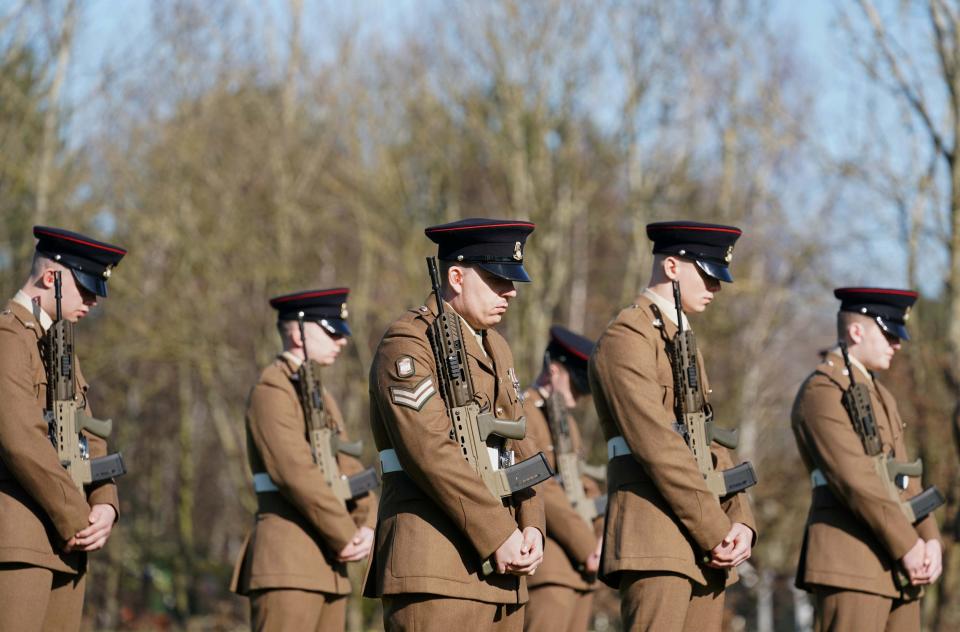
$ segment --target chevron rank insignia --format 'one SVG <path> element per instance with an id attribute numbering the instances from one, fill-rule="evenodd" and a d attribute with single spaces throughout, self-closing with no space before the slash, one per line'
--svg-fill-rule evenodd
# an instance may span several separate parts
<path id="1" fill-rule="evenodd" d="M 436 392 L 432 376 L 428 376 L 418 384 L 412 388 L 395 387 L 390 387 L 391 400 L 394 404 L 407 407 L 417 411 L 421 410 L 425 404 Z"/>

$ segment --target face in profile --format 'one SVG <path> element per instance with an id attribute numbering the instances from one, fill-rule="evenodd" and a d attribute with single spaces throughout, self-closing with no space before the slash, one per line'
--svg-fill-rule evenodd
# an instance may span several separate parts
<path id="1" fill-rule="evenodd" d="M 322 366 L 328 366 L 334 363 L 342 350 L 348 343 L 347 337 L 339 334 L 334 335 L 329 333 L 318 322 L 304 322 L 304 328 L 307 356 Z"/>
<path id="2" fill-rule="evenodd" d="M 508 309 L 510 300 L 517 295 L 515 283 L 492 274 L 478 266 L 452 266 L 448 273 L 448 283 L 456 294 L 450 301 L 455 310 L 475 329 L 485 329 L 497 326 Z"/>
<path id="3" fill-rule="evenodd" d="M 677 259 L 676 274 L 680 286 L 683 311 L 687 313 L 700 313 L 704 311 L 713 299 L 715 294 L 721 290 L 721 282 L 707 274 L 693 261 Z"/>
<path id="4" fill-rule="evenodd" d="M 894 356 L 901 346 L 901 342 L 898 337 L 884 331 L 874 319 L 864 319 L 858 323 L 860 331 L 860 339 L 857 343 L 857 357 L 866 368 L 873 371 L 888 370 Z"/>
<path id="5" fill-rule="evenodd" d="M 55 285 L 54 272 L 58 270 L 61 272 L 61 317 L 70 322 L 77 322 L 83 318 L 97 305 L 99 297 L 94 293 L 84 288 L 78 284 L 74 275 L 69 269 L 62 267 L 48 269 L 44 272 L 43 279 L 44 286 L 49 288 L 48 301 L 44 301 L 43 308 L 52 318 L 56 318 L 56 301 L 53 289 Z"/>

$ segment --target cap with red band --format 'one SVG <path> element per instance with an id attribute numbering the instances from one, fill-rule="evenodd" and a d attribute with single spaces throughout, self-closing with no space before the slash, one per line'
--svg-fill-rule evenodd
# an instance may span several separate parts
<path id="1" fill-rule="evenodd" d="M 493 274 L 502 278 L 513 281 L 527 282 L 531 280 L 523 265 L 523 251 L 526 240 L 536 227 L 532 222 L 518 220 L 503 220 L 479 218 L 471 218 L 450 223 L 428 227 L 425 231 L 426 236 L 438 245 L 438 256 L 440 260 L 475 264 Z"/>
<path id="2" fill-rule="evenodd" d="M 741 229 L 731 226 L 678 220 L 652 223 L 647 225 L 647 236 L 654 244 L 653 253 L 674 255 L 692 260 L 708 275 L 721 281 L 732 282 L 733 278 L 729 270 L 735 243 L 742 233 Z"/>
<path id="3" fill-rule="evenodd" d="M 301 316 L 306 321 L 317 322 L 331 335 L 350 336 L 352 333 L 347 322 L 348 312 L 346 303 L 350 288 L 341 287 L 339 288 L 306 290 L 275 297 L 270 300 L 270 305 L 278 311 L 278 321 L 298 320 Z"/>
<path id="4" fill-rule="evenodd" d="M 918 293 L 911 290 L 869 287 L 845 287 L 835 289 L 834 294 L 841 302 L 840 311 L 863 314 L 874 318 L 882 330 L 903 340 L 910 340 L 906 325 L 910 310 L 918 297 Z"/>
<path id="5" fill-rule="evenodd" d="M 550 328 L 550 340 L 545 354 L 548 361 L 554 361 L 563 364 L 570 374 L 571 381 L 576 390 L 584 395 L 590 393 L 589 381 L 587 375 L 588 360 L 593 351 L 595 344 L 592 340 L 576 333 L 560 325 L 555 325 Z"/>
<path id="6" fill-rule="evenodd" d="M 42 255 L 57 262 L 71 270 L 79 285 L 90 292 L 103 297 L 107 296 L 107 282 L 114 268 L 127 253 L 127 250 L 115 245 L 99 241 L 81 234 L 58 228 L 43 226 L 34 226 L 33 233 L 37 240 L 36 251 Z"/>

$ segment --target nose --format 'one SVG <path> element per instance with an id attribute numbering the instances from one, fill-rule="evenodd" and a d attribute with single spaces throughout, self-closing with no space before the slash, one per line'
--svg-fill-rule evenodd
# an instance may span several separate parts
<path id="1" fill-rule="evenodd" d="M 511 298 L 516 297 L 517 293 L 514 281 L 505 281 L 503 287 L 500 293 L 501 296 Z"/>
<path id="2" fill-rule="evenodd" d="M 348 338 L 345 336 L 336 340 L 337 345 L 341 348 L 344 348 L 348 343 Z"/>

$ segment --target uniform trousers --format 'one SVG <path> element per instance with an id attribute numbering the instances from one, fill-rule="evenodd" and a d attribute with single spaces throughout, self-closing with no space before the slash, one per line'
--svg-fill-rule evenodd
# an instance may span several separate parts
<path id="1" fill-rule="evenodd" d="M 525 632 L 586 632 L 589 626 L 594 596 L 593 591 L 579 591 L 570 587 L 551 584 L 545 584 L 529 589 L 529 601 L 525 607 L 523 628 Z"/>
<path id="2" fill-rule="evenodd" d="M 73 574 L 57 572 L 45 568 L 16 563 L 0 563 L 0 632 L 74 632 L 80 629 L 84 596 L 85 574 Z"/>
<path id="3" fill-rule="evenodd" d="M 497 632 L 522 632 L 524 615 L 524 604 L 495 604 L 477 601 L 426 594 L 383 595 L 383 615 L 385 632 Z"/>
<path id="4" fill-rule="evenodd" d="M 706 587 L 682 575 L 663 572 L 624 571 L 621 575 L 619 589 L 621 600 L 621 614 L 623 630 L 631 632 L 721 632 L 724 609 L 724 586 L 720 581 Z"/>
<path id="5" fill-rule="evenodd" d="M 336 595 L 313 591 L 292 589 L 251 590 L 250 597 L 251 619 L 251 631 L 256 632 L 278 632 L 287 631 L 322 632 L 342 632 L 345 627 L 347 595 Z"/>
<path id="6" fill-rule="evenodd" d="M 920 632 L 920 600 L 905 601 L 868 593 L 822 586 L 818 586 L 814 588 L 816 613 L 815 618 L 815 632 Z"/>

